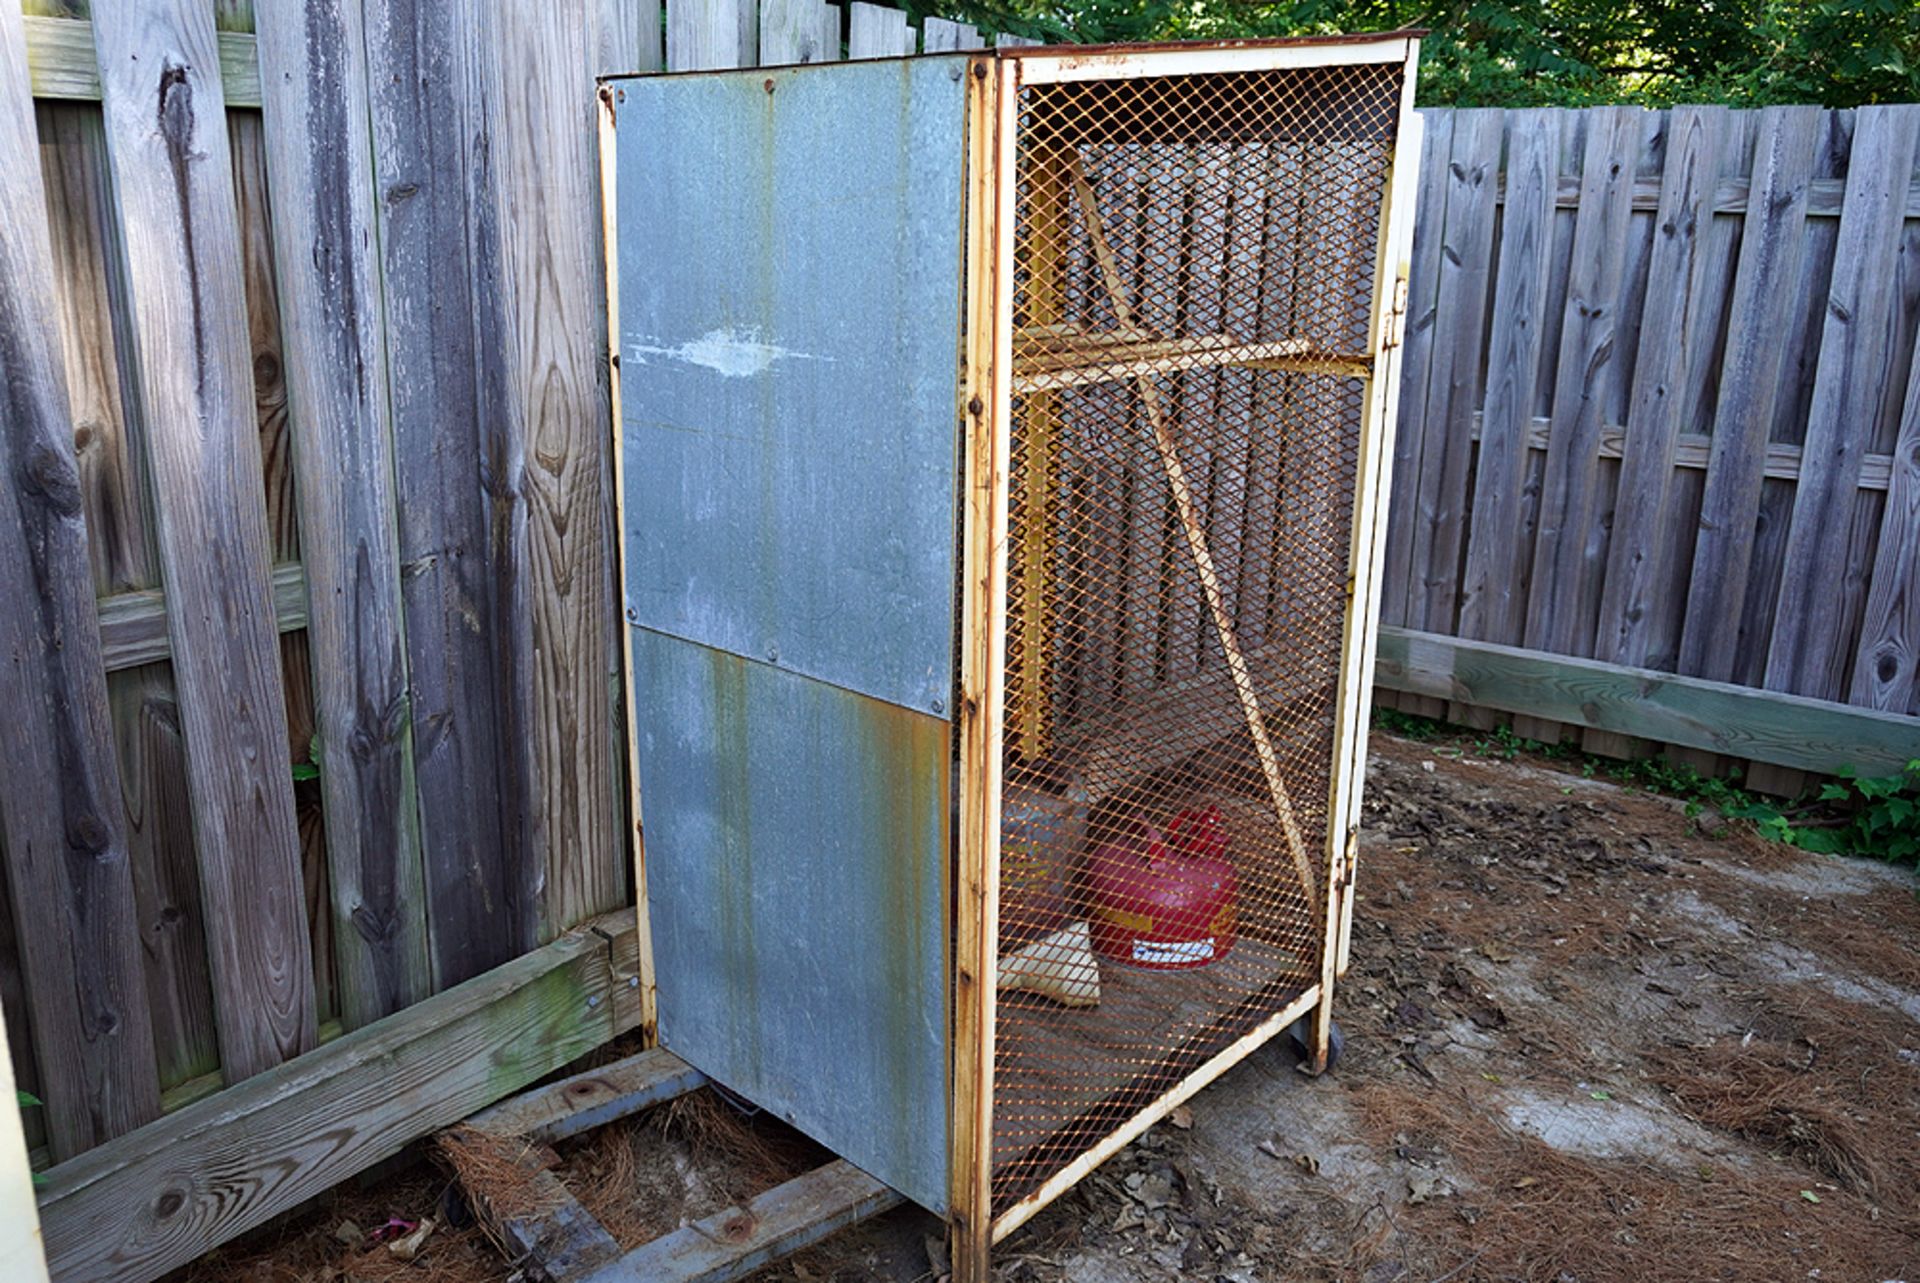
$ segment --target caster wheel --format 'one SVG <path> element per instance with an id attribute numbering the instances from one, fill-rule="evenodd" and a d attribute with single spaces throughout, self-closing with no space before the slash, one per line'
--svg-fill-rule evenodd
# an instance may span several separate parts
<path id="1" fill-rule="evenodd" d="M 1300 1064 L 1303 1068 L 1311 1061 L 1313 1037 L 1313 1017 L 1309 1015 L 1302 1017 L 1289 1026 L 1288 1037 Z M 1344 1036 L 1338 1022 L 1334 1021 L 1330 1026 L 1329 1044 L 1326 1071 L 1331 1071 L 1339 1064 L 1344 1052 Z"/>

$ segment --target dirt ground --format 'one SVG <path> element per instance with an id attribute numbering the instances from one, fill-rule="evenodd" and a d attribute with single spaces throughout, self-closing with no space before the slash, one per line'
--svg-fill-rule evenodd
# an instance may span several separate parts
<path id="1" fill-rule="evenodd" d="M 1383 1283 L 1815 1280 L 1920 1283 L 1920 882 L 1911 871 L 1803 854 L 1690 819 L 1676 803 L 1528 762 L 1456 758 L 1457 749 L 1375 734 L 1351 972 L 1338 999 L 1347 1057 L 1326 1078 L 1307 1079 L 1278 1045 L 1257 1053 L 1012 1236 L 997 1254 L 997 1275 L 1010 1283 L 1333 1280 Z M 340 1191 L 304 1214 L 179 1273 L 178 1283 L 509 1280 L 515 1272 L 464 1219 L 444 1173 L 418 1163 L 385 1179 Z M 704 1094 L 564 1146 L 556 1173 L 622 1240 L 639 1241 L 721 1207 L 819 1159 L 807 1143 Z M 762 1272 L 763 1283 L 937 1280 L 945 1261 L 932 1218 L 903 1209 Z M 436 1230 L 410 1263 L 367 1238 L 389 1218 L 436 1218 Z"/>

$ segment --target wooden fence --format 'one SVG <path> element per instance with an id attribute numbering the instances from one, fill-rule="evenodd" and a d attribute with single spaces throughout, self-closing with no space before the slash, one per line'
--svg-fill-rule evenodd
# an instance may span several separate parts
<path id="1" fill-rule="evenodd" d="M 1635 752 L 1622 730 L 1755 759 L 1754 781 L 1789 790 L 1799 778 L 1778 767 L 1886 769 L 1920 748 L 1920 360 L 1920 105 L 1840 111 L 1795 106 L 1747 112 L 1713 107 L 1429 111 L 1414 258 L 1383 611 L 1381 680 L 1407 709 L 1471 719 L 1490 707 L 1519 714 L 1522 732 L 1557 739 L 1570 716 L 1591 749 Z"/>
<path id="2" fill-rule="evenodd" d="M 0 987 L 17 1075 L 47 1106 L 26 1112 L 30 1144 L 51 1168 L 41 1208 L 58 1277 L 148 1279 L 647 1019 L 636 973 L 624 780 L 594 76 L 627 72 L 980 47 L 974 28 L 856 2 L 709 0 L 576 0 L 541 6 L 458 0 L 34 0 L 0 6 L 0 707 Z"/>
<path id="3" fill-rule="evenodd" d="M 6 707 L 30 709 L 27 727 L 9 727 L 4 841 L 11 908 L 0 950 L 0 986 L 51 1157 L 62 1159 L 507 961 L 630 897 L 621 821 L 616 643 L 592 78 L 624 33 L 595 13 L 502 7 L 486 23 L 446 5 L 370 4 L 364 45 L 354 4 L 260 5 L 257 36 L 249 5 L 100 0 L 2 22 L 6 277 L 0 284 L 0 345 L 9 354 L 8 497 L 0 584 L 13 653 Z"/>

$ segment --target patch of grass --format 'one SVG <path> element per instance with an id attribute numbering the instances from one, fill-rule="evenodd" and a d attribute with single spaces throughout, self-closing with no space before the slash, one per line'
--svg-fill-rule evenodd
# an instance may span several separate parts
<path id="1" fill-rule="evenodd" d="M 1510 761 L 1523 754 L 1575 767 L 1584 778 L 1603 776 L 1626 786 L 1685 801 L 1688 816 L 1698 816 L 1710 807 L 1728 820 L 1748 822 L 1761 836 L 1812 852 L 1860 856 L 1920 866 L 1920 758 L 1910 762 L 1898 775 L 1867 778 L 1849 768 L 1786 804 L 1741 788 L 1738 768 L 1725 778 L 1703 774 L 1690 765 L 1661 757 L 1619 761 L 1588 754 L 1569 743 L 1550 744 L 1521 736 L 1504 724 L 1485 732 L 1392 709 L 1377 709 L 1372 722 L 1377 729 L 1419 741 L 1449 744 L 1460 755 Z"/>

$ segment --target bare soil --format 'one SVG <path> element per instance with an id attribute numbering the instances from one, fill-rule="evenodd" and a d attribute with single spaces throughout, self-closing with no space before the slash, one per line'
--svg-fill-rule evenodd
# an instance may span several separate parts
<path id="1" fill-rule="evenodd" d="M 1326 1077 L 1306 1078 L 1283 1046 L 1264 1048 L 1111 1161 L 1002 1245 L 995 1273 L 1009 1283 L 1144 1283 L 1155 1280 L 1588 1283 L 1798 1279 L 1920 1282 L 1920 882 L 1911 871 L 1808 855 L 1724 829 L 1710 834 L 1673 802 L 1522 761 L 1458 759 L 1452 749 L 1375 734 L 1351 970 L 1337 1001 L 1347 1057 Z M 751 1194 L 820 1159 L 807 1143 L 704 1094 L 565 1146 L 554 1170 L 623 1241 L 639 1241 Z M 368 1231 L 391 1215 L 461 1220 L 444 1174 L 419 1164 L 367 1187 L 345 1190 L 267 1235 L 181 1271 L 181 1283 L 508 1280 L 514 1271 L 474 1229 L 440 1228 L 413 1262 L 335 1236 L 343 1218 Z M 934 1220 L 902 1209 L 762 1272 L 764 1283 L 936 1280 L 946 1264 Z"/>

